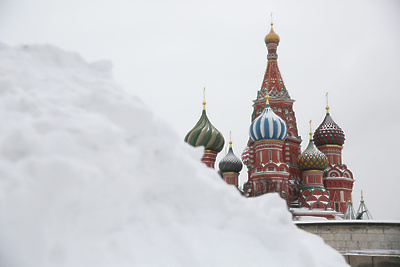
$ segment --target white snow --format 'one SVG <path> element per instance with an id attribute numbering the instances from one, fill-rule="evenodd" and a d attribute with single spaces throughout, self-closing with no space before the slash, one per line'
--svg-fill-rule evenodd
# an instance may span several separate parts
<path id="1" fill-rule="evenodd" d="M 347 266 L 342 256 L 323 242 L 321 238 L 298 229 L 294 224 L 283 200 L 276 193 L 253 199 L 245 199 L 234 189 L 223 182 L 216 173 L 201 163 L 202 149 L 190 147 L 167 126 L 156 118 L 148 108 L 136 97 L 129 95 L 113 82 L 110 63 L 105 61 L 88 64 L 78 54 L 66 52 L 49 45 L 32 45 L 13 48 L 0 44 L 0 266 L 27 266 L 31 267 L 84 266 L 248 266 Z"/>

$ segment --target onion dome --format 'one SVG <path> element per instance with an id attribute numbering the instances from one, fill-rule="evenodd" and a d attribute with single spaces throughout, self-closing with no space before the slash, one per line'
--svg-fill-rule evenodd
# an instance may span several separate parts
<path id="1" fill-rule="evenodd" d="M 274 32 L 273 27 L 273 23 L 271 23 L 271 28 L 270 32 L 266 35 L 265 40 L 266 45 L 268 45 L 270 43 L 274 43 L 278 45 L 280 41 L 280 37 Z"/>
<path id="2" fill-rule="evenodd" d="M 250 165 L 250 153 L 248 145 L 243 152 L 241 156 L 241 157 L 243 164 L 247 165 L 246 166 Z"/>
<path id="3" fill-rule="evenodd" d="M 315 147 L 312 137 L 312 133 L 310 131 L 310 138 L 308 146 L 298 158 L 297 164 L 300 170 L 304 171 L 309 170 L 320 170 L 322 171 L 326 169 L 328 165 L 328 161 L 326 156 Z"/>
<path id="4" fill-rule="evenodd" d="M 189 131 L 185 137 L 184 141 L 191 145 L 195 147 L 204 146 L 205 150 L 209 150 L 219 152 L 223 149 L 225 141 L 222 133 L 217 130 L 211 123 L 207 117 L 205 107 L 206 103 L 204 100 L 203 105 L 203 109 L 202 114 L 199 120 L 193 128 Z"/>
<path id="5" fill-rule="evenodd" d="M 219 164 L 219 168 L 222 173 L 231 172 L 239 173 L 242 169 L 243 165 L 240 159 L 236 157 L 233 151 L 232 146 L 232 141 L 230 141 L 229 144 L 230 144 L 228 153 L 227 154 L 220 162 Z"/>
<path id="6" fill-rule="evenodd" d="M 336 124 L 332 118 L 329 113 L 329 107 L 328 104 L 326 108 L 327 112 L 326 115 L 323 121 L 315 131 L 313 136 L 315 144 L 315 145 L 319 146 L 331 144 L 329 145 L 337 145 L 342 146 L 344 143 L 345 139 L 345 135 L 341 128 Z"/>
<path id="7" fill-rule="evenodd" d="M 268 139 L 285 140 L 288 132 L 287 126 L 284 120 L 274 113 L 269 104 L 269 95 L 267 95 L 266 98 L 267 99 L 265 108 L 263 112 L 251 123 L 250 130 L 250 138 L 254 141 L 256 141 Z"/>

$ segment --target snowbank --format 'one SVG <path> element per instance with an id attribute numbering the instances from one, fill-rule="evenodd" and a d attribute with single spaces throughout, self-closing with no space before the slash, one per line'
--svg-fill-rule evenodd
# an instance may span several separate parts
<path id="1" fill-rule="evenodd" d="M 342 256 L 324 243 L 321 238 L 296 229 L 282 199 L 273 194 L 254 199 L 243 199 L 235 189 L 225 184 L 214 171 L 207 168 L 200 161 L 202 151 L 188 146 L 165 125 L 156 119 L 148 108 L 138 99 L 126 93 L 112 81 L 110 63 L 104 61 L 88 64 L 77 54 L 64 52 L 52 46 L 27 46 L 12 48 L 0 45 L 0 266 L 97 266 L 322 266 L 346 266 Z"/>

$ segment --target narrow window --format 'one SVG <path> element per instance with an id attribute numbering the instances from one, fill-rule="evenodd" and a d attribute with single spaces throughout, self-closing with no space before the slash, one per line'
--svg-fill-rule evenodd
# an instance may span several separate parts
<path id="1" fill-rule="evenodd" d="M 273 151 L 269 150 L 269 160 L 271 163 L 272 159 L 272 152 Z"/>

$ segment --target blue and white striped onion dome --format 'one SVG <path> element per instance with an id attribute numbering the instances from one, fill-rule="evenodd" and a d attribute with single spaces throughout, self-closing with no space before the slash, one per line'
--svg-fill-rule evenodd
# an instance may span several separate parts
<path id="1" fill-rule="evenodd" d="M 288 132 L 287 126 L 284 120 L 274 113 L 267 101 L 264 111 L 251 123 L 250 130 L 250 138 L 254 141 L 256 141 L 268 139 L 285 140 Z"/>
<path id="2" fill-rule="evenodd" d="M 247 166 L 250 165 L 251 161 L 250 163 L 250 150 L 248 146 L 247 146 L 243 152 L 241 156 L 242 162 L 244 164 Z"/>
<path id="3" fill-rule="evenodd" d="M 229 172 L 239 173 L 242 170 L 243 166 L 243 165 L 240 159 L 234 154 L 231 144 L 228 152 L 226 156 L 221 160 L 219 164 L 219 168 L 222 173 Z"/>

